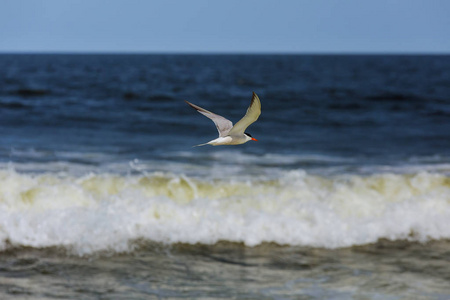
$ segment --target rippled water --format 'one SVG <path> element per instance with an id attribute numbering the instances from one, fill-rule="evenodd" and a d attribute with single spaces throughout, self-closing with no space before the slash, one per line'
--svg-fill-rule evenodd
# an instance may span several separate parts
<path id="1" fill-rule="evenodd" d="M 256 247 L 245 247 L 239 244 L 220 243 L 213 246 L 203 245 L 183 245 L 163 246 L 139 241 L 133 253 L 83 257 L 69 256 L 63 251 L 56 249 L 39 250 L 30 248 L 4 252 L 0 264 L 2 299 L 9 299 L 81 299 L 111 298 L 116 299 L 320 299 L 448 299 L 449 292 L 449 243 L 442 241 L 431 242 L 424 244 L 397 241 L 389 242 L 382 240 L 378 244 L 332 250 L 305 247 L 279 246 L 267 243 Z"/>

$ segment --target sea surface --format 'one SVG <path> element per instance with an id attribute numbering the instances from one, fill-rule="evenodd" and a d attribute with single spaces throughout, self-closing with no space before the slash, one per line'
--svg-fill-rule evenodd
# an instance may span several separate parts
<path id="1" fill-rule="evenodd" d="M 450 55 L 164 55 L 1 54 L 0 59 L 0 299 L 450 299 Z M 244 115 L 254 91 L 263 103 L 260 119 L 246 130 L 259 141 L 237 146 L 191 147 L 218 137 L 214 124 L 182 101 L 187 100 L 236 122 Z"/>

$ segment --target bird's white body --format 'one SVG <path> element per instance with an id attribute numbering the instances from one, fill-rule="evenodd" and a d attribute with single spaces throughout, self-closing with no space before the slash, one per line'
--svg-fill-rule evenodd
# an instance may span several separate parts
<path id="1" fill-rule="evenodd" d="M 233 136 L 219 137 L 204 144 L 199 145 L 197 146 L 206 145 L 218 146 L 223 145 L 236 145 L 243 144 L 251 140 L 252 140 L 252 138 L 244 134 L 240 136 Z"/>
<path id="2" fill-rule="evenodd" d="M 233 126 L 233 123 L 229 120 L 219 115 L 213 113 L 187 101 L 184 101 L 192 107 L 205 116 L 211 119 L 215 124 L 219 133 L 219 137 L 204 144 L 197 145 L 197 146 L 210 145 L 216 146 L 223 145 L 236 145 L 243 144 L 251 140 L 258 141 L 249 134 L 244 132 L 247 127 L 257 120 L 261 112 L 261 104 L 258 96 L 254 92 L 253 94 L 252 101 L 244 117 Z"/>

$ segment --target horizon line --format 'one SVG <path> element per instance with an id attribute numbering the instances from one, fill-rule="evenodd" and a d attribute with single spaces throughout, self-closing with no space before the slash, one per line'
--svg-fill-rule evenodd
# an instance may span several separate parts
<path id="1" fill-rule="evenodd" d="M 371 51 L 373 52 L 367 51 L 122 51 L 100 50 L 102 51 L 94 50 L 77 50 L 73 51 L 61 50 L 37 50 L 39 51 L 31 50 L 17 50 L 13 51 L 5 50 L 0 50 L 0 55 L 325 55 L 375 55 L 423 55 L 450 55 L 450 52 L 434 51 Z"/>

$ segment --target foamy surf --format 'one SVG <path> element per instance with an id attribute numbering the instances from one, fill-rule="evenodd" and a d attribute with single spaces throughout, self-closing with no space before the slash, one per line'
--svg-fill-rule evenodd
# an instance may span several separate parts
<path id="1" fill-rule="evenodd" d="M 82 176 L 64 175 L 51 173 L 35 174 L 20 173 L 10 169 L 0 171 L 0 247 L 17 246 L 43 247 L 60 246 L 73 250 L 76 254 L 89 254 L 97 251 L 108 250 L 119 252 L 132 250 L 134 240 L 142 239 L 165 243 L 213 244 L 219 241 L 241 242 L 248 246 L 254 246 L 266 242 L 288 245 L 334 248 L 372 243 L 382 238 L 393 240 L 405 239 L 419 241 L 450 238 L 450 228 L 447 223 L 450 218 L 450 179 L 447 175 L 424 172 L 406 175 L 386 173 L 367 176 L 355 175 L 341 175 L 328 177 L 309 174 L 303 171 L 286 171 L 278 179 L 208 180 L 179 174 L 154 172 L 145 175 L 91 174 Z"/>

